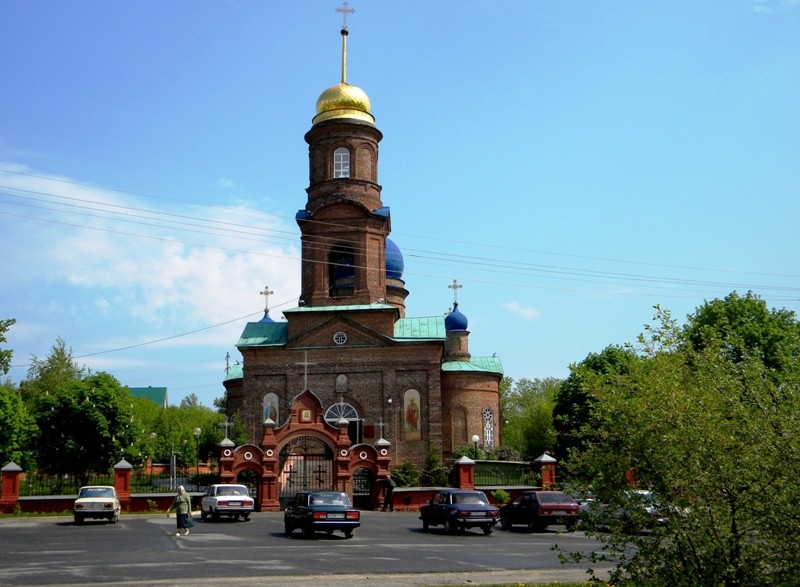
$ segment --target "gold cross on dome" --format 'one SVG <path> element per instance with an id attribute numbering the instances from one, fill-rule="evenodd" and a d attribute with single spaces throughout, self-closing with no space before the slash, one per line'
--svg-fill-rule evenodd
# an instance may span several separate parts
<path id="1" fill-rule="evenodd" d="M 268 303 L 268 299 L 270 295 L 274 294 L 274 291 L 271 291 L 268 286 L 265 286 L 264 290 L 262 290 L 259 294 L 265 296 L 265 312 L 268 312 L 269 308 Z"/>
<path id="2" fill-rule="evenodd" d="M 452 284 L 447 286 L 449 287 L 447 288 L 453 289 L 454 297 L 454 303 L 457 304 L 457 291 L 463 287 L 463 285 L 458 284 L 457 280 L 455 279 L 454 279 Z"/>
<path id="3" fill-rule="evenodd" d="M 343 29 L 347 31 L 347 19 L 348 13 L 351 14 L 355 13 L 355 9 L 350 9 L 347 1 L 344 1 L 342 7 L 342 8 L 337 7 L 335 12 L 343 13 Z"/>

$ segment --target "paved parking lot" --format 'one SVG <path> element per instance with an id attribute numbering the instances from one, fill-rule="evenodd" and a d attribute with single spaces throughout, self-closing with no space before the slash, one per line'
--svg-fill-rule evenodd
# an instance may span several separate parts
<path id="1" fill-rule="evenodd" d="M 248 522 L 225 519 L 215 523 L 198 521 L 188 537 L 175 537 L 175 519 L 159 515 L 125 515 L 117 525 L 96 522 L 74 525 L 71 518 L 0 518 L 0 585 L 174 585 L 190 583 L 197 585 L 301 585 L 352 586 L 381 584 L 390 587 L 463 583 L 542 582 L 586 579 L 585 569 L 574 565 L 562 566 L 551 546 L 556 543 L 568 549 L 592 549 L 597 544 L 580 533 L 560 533 L 555 526 L 542 533 L 496 531 L 485 537 L 479 529 L 452 536 L 436 530 L 423 534 L 416 512 L 363 512 L 361 526 L 350 541 L 337 532 L 332 537 L 321 533 L 309 541 L 297 533 L 291 538 L 284 537 L 281 513 L 255 513 Z"/>

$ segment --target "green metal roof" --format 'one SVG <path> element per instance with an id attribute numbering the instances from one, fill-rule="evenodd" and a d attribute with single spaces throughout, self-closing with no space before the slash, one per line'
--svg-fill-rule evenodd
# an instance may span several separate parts
<path id="1" fill-rule="evenodd" d="M 471 357 L 470 362 L 458 361 L 443 362 L 442 367 L 442 371 L 456 372 L 458 371 L 465 372 L 469 371 L 476 372 L 488 372 L 502 374 L 504 372 L 499 358 L 494 357 Z"/>
<path id="2" fill-rule="evenodd" d="M 147 387 L 129 387 L 129 390 L 132 396 L 147 399 L 162 407 L 167 407 L 167 387 L 155 387 L 149 386 Z"/>
<path id="3" fill-rule="evenodd" d="M 288 342 L 288 323 L 284 322 L 251 322 L 246 324 L 245 328 L 236 345 L 237 347 L 250 346 L 283 345 Z"/>
<path id="4" fill-rule="evenodd" d="M 236 363 L 229 368 L 227 373 L 223 381 L 226 381 L 243 378 L 243 365 L 240 363 Z"/>
<path id="5" fill-rule="evenodd" d="M 394 334 L 394 339 L 438 340 L 442 340 L 446 339 L 446 333 L 444 319 L 443 315 L 433 317 L 411 318 L 404 318 L 399 320 L 395 323 Z"/>

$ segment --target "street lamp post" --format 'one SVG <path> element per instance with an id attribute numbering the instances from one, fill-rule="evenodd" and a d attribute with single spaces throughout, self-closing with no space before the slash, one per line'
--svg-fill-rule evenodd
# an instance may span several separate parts
<path id="1" fill-rule="evenodd" d="M 476 434 L 474 434 L 471 438 L 472 441 L 474 446 L 474 458 L 477 459 L 478 457 L 478 443 L 480 439 L 480 437 Z"/>
<path id="2" fill-rule="evenodd" d="M 199 440 L 202 430 L 198 427 L 194 429 L 193 433 L 195 437 L 196 441 L 196 483 L 198 490 L 200 485 L 199 480 L 199 461 L 200 459 Z"/>

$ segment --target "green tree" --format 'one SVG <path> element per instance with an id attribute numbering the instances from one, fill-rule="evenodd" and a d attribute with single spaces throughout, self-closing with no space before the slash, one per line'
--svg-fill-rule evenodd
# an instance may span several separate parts
<path id="1" fill-rule="evenodd" d="M 30 456 L 29 448 L 30 440 L 34 430 L 33 421 L 24 405 L 18 392 L 11 383 L 7 381 L 0 386 L 0 466 L 13 461 L 24 468 L 28 463 Z"/>
<path id="2" fill-rule="evenodd" d="M 89 374 L 85 366 L 79 366 L 72 360 L 72 349 L 67 349 L 64 339 L 58 338 L 47 358 L 40 360 L 33 354 L 26 378 L 20 384 L 20 392 L 26 405 L 31 408 L 40 397 L 48 395 L 56 389 L 69 383 L 81 379 Z"/>
<path id="3" fill-rule="evenodd" d="M 743 297 L 734 292 L 721 300 L 717 299 L 706 303 L 696 310 L 695 314 L 689 317 L 684 329 L 685 335 L 696 350 L 701 351 L 709 345 L 719 345 L 728 360 L 735 363 L 741 362 L 745 356 L 755 355 L 767 368 L 779 371 L 792 366 L 800 355 L 800 336 L 798 332 L 800 328 L 793 312 L 783 309 L 769 309 L 764 301 L 750 291 Z"/>
<path id="4" fill-rule="evenodd" d="M 133 443 L 134 429 L 131 424 L 131 395 L 113 376 L 106 373 L 97 373 L 80 380 L 74 380 L 51 390 L 36 401 L 33 415 L 38 429 L 35 441 L 37 463 L 42 470 L 49 473 L 71 475 L 76 479 L 77 484 L 85 484 L 89 472 L 106 472 L 124 456 L 126 451 Z"/>
<path id="5" fill-rule="evenodd" d="M 6 374 L 10 368 L 13 351 L 5 349 L 0 349 L 0 372 Z M 0 320 L 0 343 L 6 343 L 7 341 L 5 334 L 10 327 L 15 323 L 15 319 L 6 319 L 4 320 Z"/>
<path id="6" fill-rule="evenodd" d="M 501 395 L 503 422 L 503 445 L 514 449 L 516 453 L 530 459 L 555 449 L 556 441 L 555 429 L 553 423 L 553 412 L 556 395 L 562 381 L 556 378 L 536 379 L 531 380 L 523 378 L 516 382 L 507 378 L 511 385 Z"/>
<path id="7" fill-rule="evenodd" d="M 596 399 L 589 384 L 599 377 L 608 379 L 627 372 L 636 358 L 635 353 L 630 349 L 612 344 L 599 353 L 590 353 L 581 363 L 570 365 L 570 374 L 566 380 L 562 382 L 555 395 L 552 413 L 557 439 L 555 455 L 559 461 L 565 460 L 571 452 L 581 450 L 583 442 L 591 442 L 591 435 L 586 433 L 597 427 L 592 417 Z"/>
<path id="8" fill-rule="evenodd" d="M 426 455 L 423 468 L 420 474 L 420 485 L 427 487 L 434 487 L 449 486 L 450 468 L 445 466 L 442 461 L 440 447 L 435 443 L 430 443 Z"/>
<path id="9" fill-rule="evenodd" d="M 667 311 L 657 308 L 656 325 L 647 329 L 637 349 L 640 359 L 629 364 L 625 372 L 602 373 L 586 368 L 581 371 L 584 387 L 593 399 L 593 429 L 583 432 L 593 442 L 571 456 L 570 468 L 592 484 L 596 494 L 608 503 L 606 513 L 626 505 L 631 481 L 652 491 L 668 521 L 646 533 L 638 533 L 647 517 L 633 517 L 626 526 L 612 524 L 610 534 L 600 534 L 605 554 L 619 563 L 611 581 L 616 584 L 688 586 L 699 585 L 794 585 L 800 569 L 800 557 L 795 546 L 800 538 L 800 517 L 796 504 L 800 483 L 800 357 L 783 360 L 778 374 L 761 344 L 743 345 L 731 353 L 730 336 L 705 336 L 701 345 L 692 337 L 693 327 L 709 305 L 705 305 L 681 330 Z M 796 328 L 786 328 L 775 345 L 790 347 L 798 343 Z M 761 317 L 769 330 L 770 312 Z M 796 322 L 789 313 L 783 318 Z"/>

